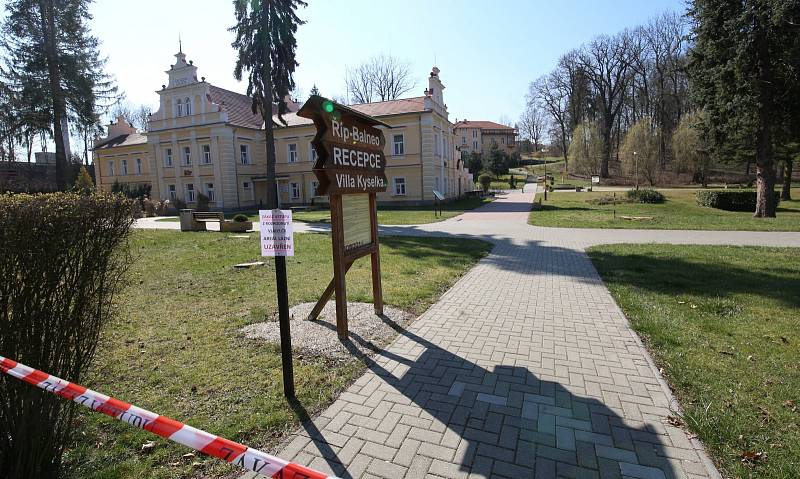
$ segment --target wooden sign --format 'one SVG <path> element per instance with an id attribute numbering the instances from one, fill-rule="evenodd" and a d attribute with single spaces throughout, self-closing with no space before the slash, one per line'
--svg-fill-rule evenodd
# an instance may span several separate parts
<path id="1" fill-rule="evenodd" d="M 388 183 L 385 175 L 386 159 L 384 154 L 385 138 L 378 125 L 389 126 L 367 115 L 314 94 L 298 111 L 298 116 L 313 119 L 317 132 L 312 144 L 318 156 L 313 171 L 319 182 L 317 190 L 319 195 L 327 194 L 330 198 L 334 276 L 309 316 L 308 320 L 315 320 L 334 292 L 336 300 L 337 333 L 341 339 L 347 339 L 348 333 L 346 283 L 345 278 L 347 271 L 358 258 L 369 255 L 371 260 L 373 301 L 376 314 L 383 314 L 383 305 L 378 234 L 376 193 L 386 191 Z"/>

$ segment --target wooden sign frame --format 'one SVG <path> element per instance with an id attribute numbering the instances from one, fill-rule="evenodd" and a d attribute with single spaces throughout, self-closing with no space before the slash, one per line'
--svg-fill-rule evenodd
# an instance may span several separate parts
<path id="1" fill-rule="evenodd" d="M 385 184 L 385 159 L 382 150 L 386 142 L 382 131 L 374 127 L 380 125 L 390 128 L 389 125 L 342 105 L 337 104 L 320 96 L 313 95 L 300 109 L 298 116 L 312 119 L 317 129 L 317 134 L 312 143 L 318 158 L 313 170 L 320 182 L 321 194 L 328 193 L 329 197 L 331 217 L 331 233 L 333 257 L 333 277 L 309 315 L 308 320 L 315 320 L 334 293 L 336 304 L 336 324 L 338 337 L 343 340 L 348 338 L 348 330 L 346 274 L 356 260 L 365 256 L 370 256 L 373 299 L 374 310 L 377 315 L 382 315 L 384 309 L 382 292 L 376 192 L 385 190 L 387 185 L 367 187 L 357 193 L 348 188 L 341 190 L 329 180 L 332 171 L 350 173 L 347 169 L 340 166 L 331 169 L 330 157 L 331 143 L 328 127 L 331 123 L 330 118 L 326 118 L 325 114 L 338 114 L 336 120 L 344 122 L 350 121 L 362 128 L 366 125 L 373 133 L 377 132 L 380 137 L 379 145 L 362 147 L 364 152 L 379 155 L 383 162 L 380 169 L 365 173 L 374 177 L 383 177 Z M 368 194 L 368 211 L 370 234 L 370 243 L 346 250 L 345 237 L 344 210 L 343 205 L 345 197 L 352 194 Z M 364 169 L 353 169 L 353 174 L 365 174 Z M 332 106 L 332 111 L 328 112 L 324 108 Z"/>

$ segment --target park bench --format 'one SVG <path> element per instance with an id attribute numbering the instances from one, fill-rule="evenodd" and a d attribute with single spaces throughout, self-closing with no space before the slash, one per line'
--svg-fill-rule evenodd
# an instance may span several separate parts
<path id="1" fill-rule="evenodd" d="M 205 223 L 210 222 L 219 222 L 220 224 L 224 223 L 225 219 L 223 212 L 192 212 L 192 219 L 197 222 Z"/>

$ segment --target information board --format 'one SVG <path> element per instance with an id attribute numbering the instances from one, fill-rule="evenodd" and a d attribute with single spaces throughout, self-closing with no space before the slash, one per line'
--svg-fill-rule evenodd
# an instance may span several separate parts
<path id="1" fill-rule="evenodd" d="M 369 194 L 349 194 L 342 196 L 342 216 L 345 253 L 372 244 L 371 233 L 370 213 Z"/>
<path id="2" fill-rule="evenodd" d="M 294 256 L 294 247 L 292 221 L 292 214 L 291 210 L 260 210 L 259 214 L 261 249 L 261 255 L 270 257 L 279 256 Z"/>

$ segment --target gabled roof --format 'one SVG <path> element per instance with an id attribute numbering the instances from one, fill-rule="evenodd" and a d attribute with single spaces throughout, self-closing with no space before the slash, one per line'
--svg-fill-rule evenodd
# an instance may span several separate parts
<path id="1" fill-rule="evenodd" d="M 512 130 L 516 131 L 515 128 L 493 122 L 489 121 L 472 121 L 462 120 L 455 124 L 454 128 L 475 128 L 491 130 Z"/>
<path id="2" fill-rule="evenodd" d="M 400 99 L 378 102 L 366 103 L 350 105 L 345 105 L 349 108 L 370 116 L 377 117 L 408 113 L 425 112 L 424 97 L 414 97 L 412 98 Z M 300 117 L 295 113 L 286 113 L 283 117 L 288 126 L 310 125 L 313 124 L 312 120 Z M 273 117 L 276 123 L 281 124 L 276 115 Z"/>
<path id="3" fill-rule="evenodd" d="M 102 149 L 135 145 L 147 143 L 147 138 L 145 135 L 138 133 L 133 133 L 131 134 L 124 134 L 104 141 L 94 146 L 94 149 Z"/>
<path id="4" fill-rule="evenodd" d="M 211 102 L 221 106 L 222 110 L 228 113 L 228 121 L 231 125 L 251 128 L 262 129 L 263 121 L 260 114 L 254 114 L 252 111 L 252 98 L 246 95 L 241 94 L 211 85 L 209 85 L 209 93 Z"/>

